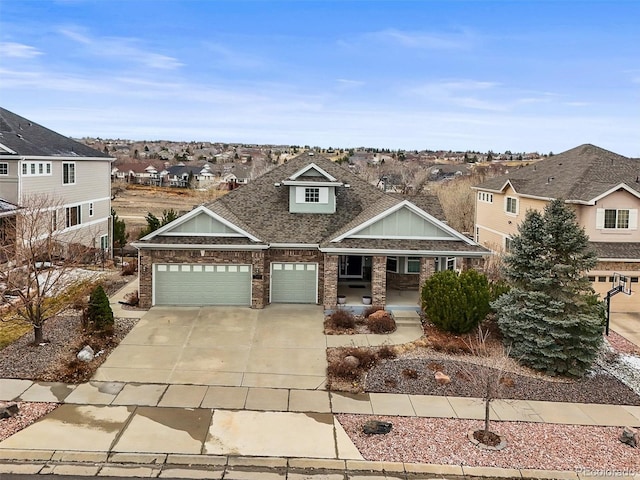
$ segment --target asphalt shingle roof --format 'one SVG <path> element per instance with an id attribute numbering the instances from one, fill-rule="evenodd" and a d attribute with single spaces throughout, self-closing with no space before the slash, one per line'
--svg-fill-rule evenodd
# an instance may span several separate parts
<path id="1" fill-rule="evenodd" d="M 505 175 L 494 177 L 477 186 L 478 189 L 485 190 L 500 191 L 508 180 L 518 194 L 547 198 L 560 198 L 565 200 L 587 202 L 623 183 L 640 194 L 640 161 L 625 157 L 593 145 L 585 144 L 527 166 L 512 171 Z"/>
<path id="2" fill-rule="evenodd" d="M 595 251 L 599 260 L 614 259 L 640 259 L 640 243 L 636 242 L 590 242 L 589 244 Z"/>
<path id="3" fill-rule="evenodd" d="M 104 153 L 62 135 L 0 107 L 0 144 L 14 151 L 16 155 L 25 156 L 84 157 L 98 157 L 102 159 L 111 158 Z M 0 149 L 0 154 L 7 154 Z"/>
<path id="4" fill-rule="evenodd" d="M 343 167 L 317 154 L 312 156 L 305 153 L 266 173 L 246 186 L 241 187 L 206 205 L 208 209 L 261 240 L 262 244 L 302 244 L 341 248 L 393 249 L 456 252 L 460 251 L 489 252 L 482 247 L 456 240 L 447 241 L 371 239 L 346 239 L 341 242 L 329 242 L 339 235 L 350 230 L 408 199 L 438 219 L 443 219 L 442 208 L 436 196 L 407 197 L 383 192 Z M 336 212 L 331 214 L 307 213 L 289 213 L 289 187 L 282 183 L 310 163 L 314 163 L 344 185 L 336 187 Z M 159 234 L 148 243 L 161 243 L 214 244 L 219 242 L 210 238 L 188 237 L 163 237 Z M 239 242 L 237 238 L 231 238 L 231 244 L 244 245 L 252 242 Z"/>

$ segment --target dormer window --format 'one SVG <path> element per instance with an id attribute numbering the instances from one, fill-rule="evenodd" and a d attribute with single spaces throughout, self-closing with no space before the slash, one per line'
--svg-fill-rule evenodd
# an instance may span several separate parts
<path id="1" fill-rule="evenodd" d="M 305 203 L 319 203 L 320 201 L 320 188 L 316 188 L 312 187 L 310 188 L 305 188 Z"/>

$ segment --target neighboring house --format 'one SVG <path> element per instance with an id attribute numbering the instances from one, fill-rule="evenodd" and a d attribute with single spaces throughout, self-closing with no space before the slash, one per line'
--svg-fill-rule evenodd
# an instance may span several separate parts
<path id="1" fill-rule="evenodd" d="M 115 181 L 123 181 L 128 183 L 146 185 L 153 185 L 160 186 L 167 182 L 165 179 L 167 171 L 164 167 L 164 162 L 156 162 L 156 164 L 145 164 L 136 162 L 114 166 L 111 170 L 111 178 Z"/>
<path id="2" fill-rule="evenodd" d="M 8 202 L 10 218 L 13 207 L 28 204 L 30 196 L 46 195 L 60 207 L 51 211 L 51 220 L 60 234 L 61 241 L 72 235 L 74 240 L 96 248 L 109 249 L 110 215 L 110 175 L 112 158 L 105 154 L 57 133 L 0 107 L 0 199 L 0 217 L 6 218 Z"/>
<path id="3" fill-rule="evenodd" d="M 18 210 L 17 205 L 6 201 L 0 198 L 0 261 L 5 261 L 9 257 L 13 256 L 15 247 L 16 227 L 16 217 Z"/>
<path id="4" fill-rule="evenodd" d="M 214 181 L 214 175 L 211 171 L 211 167 L 209 163 L 205 163 L 203 166 L 179 164 L 167 167 L 167 177 L 169 186 L 176 187 L 206 188 L 212 185 Z"/>
<path id="5" fill-rule="evenodd" d="M 640 276 L 640 231 L 638 227 L 638 212 L 640 208 L 640 160 L 625 157 L 592 145 L 580 146 L 501 176 L 492 178 L 473 188 L 476 192 L 476 241 L 496 251 L 508 251 L 511 237 L 517 233 L 518 226 L 529 209 L 542 210 L 551 199 L 562 199 L 574 208 L 579 223 L 584 228 L 599 259 L 597 267 L 589 273 L 597 291 L 603 294 L 610 286 L 612 273 L 618 272 L 630 277 L 632 288 Z"/>
<path id="6" fill-rule="evenodd" d="M 434 198 L 418 199 L 425 207 L 433 206 L 433 213 L 401 197 L 385 193 L 330 160 L 310 152 L 295 158 L 209 204 L 197 208 L 133 244 L 139 249 L 139 293 L 141 306 L 164 305 L 241 305 L 262 308 L 271 303 L 307 303 L 335 307 L 341 290 L 351 288 L 365 296 L 371 296 L 373 305 L 388 306 L 389 291 L 405 291 L 414 309 L 419 302 L 419 285 L 436 270 L 451 268 L 465 268 L 474 260 L 491 253 L 437 218 L 443 211 Z"/>

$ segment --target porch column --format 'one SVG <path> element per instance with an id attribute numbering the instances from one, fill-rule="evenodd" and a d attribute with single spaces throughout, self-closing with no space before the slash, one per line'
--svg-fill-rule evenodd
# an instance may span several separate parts
<path id="1" fill-rule="evenodd" d="M 324 254 L 324 308 L 326 309 L 335 307 L 337 305 L 338 285 L 338 263 L 339 257 L 336 255 L 332 255 Z"/>
<path id="2" fill-rule="evenodd" d="M 419 286 L 419 294 L 421 299 L 422 288 L 427 279 L 433 275 L 434 271 L 434 263 L 435 259 L 431 257 L 421 257 L 420 260 Z"/>
<path id="3" fill-rule="evenodd" d="M 372 305 L 384 307 L 386 306 L 386 273 L 387 256 L 374 256 L 372 259 L 372 278 L 371 282 L 372 298 Z"/>
<path id="4" fill-rule="evenodd" d="M 139 285 L 138 292 L 139 290 L 139 306 L 142 308 L 150 308 L 152 305 L 152 262 L 151 253 L 146 252 L 143 250 L 139 250 L 138 261 Z"/>
<path id="5" fill-rule="evenodd" d="M 266 295 L 265 282 L 268 282 L 268 277 L 265 273 L 265 250 L 251 251 L 252 271 L 252 292 L 251 307 L 255 309 L 261 309 L 265 307 L 266 299 Z"/>

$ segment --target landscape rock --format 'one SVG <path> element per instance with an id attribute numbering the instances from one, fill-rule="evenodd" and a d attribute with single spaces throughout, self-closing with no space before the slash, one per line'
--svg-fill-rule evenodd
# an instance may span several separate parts
<path id="1" fill-rule="evenodd" d="M 360 361 L 357 357 L 350 355 L 348 356 L 347 356 L 343 359 L 344 365 L 352 369 L 356 369 L 360 365 Z"/>
<path id="2" fill-rule="evenodd" d="M 87 363 L 93 360 L 95 356 L 93 349 L 89 346 L 88 345 L 84 347 L 83 348 L 77 355 L 78 360 L 82 361 Z"/>
<path id="3" fill-rule="evenodd" d="M 9 404 L 2 406 L 0 406 L 0 419 L 3 419 L 12 417 L 18 414 L 19 410 L 18 404 L 14 403 L 9 403 Z"/>
<path id="4" fill-rule="evenodd" d="M 378 311 L 371 313 L 368 318 L 373 319 L 381 319 L 386 317 L 390 317 L 389 313 L 384 310 L 378 310 Z"/>
<path id="5" fill-rule="evenodd" d="M 443 385 L 451 383 L 451 378 L 447 375 L 440 371 L 436 371 L 434 375 L 435 381 L 439 384 Z"/>
<path id="6" fill-rule="evenodd" d="M 631 446 L 632 447 L 637 448 L 640 444 L 640 434 L 637 429 L 632 428 L 627 426 L 623 430 L 619 438 L 621 442 Z"/>
<path id="7" fill-rule="evenodd" d="M 363 426 L 363 432 L 366 434 L 386 434 L 390 432 L 392 428 L 392 424 L 389 422 L 380 421 L 376 420 L 368 420 Z"/>

